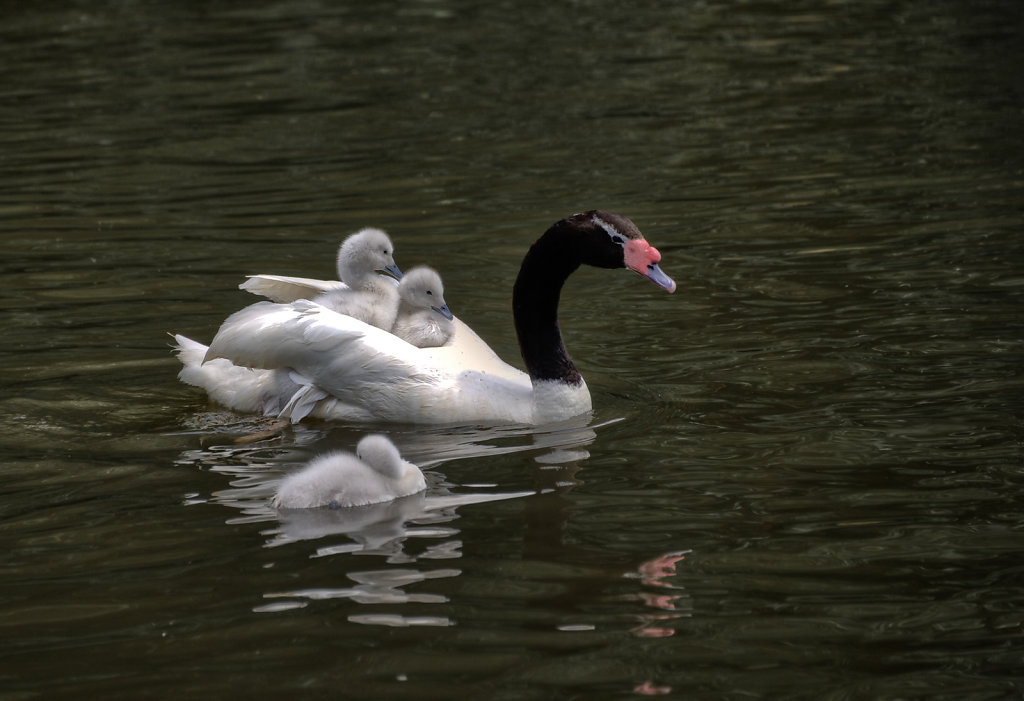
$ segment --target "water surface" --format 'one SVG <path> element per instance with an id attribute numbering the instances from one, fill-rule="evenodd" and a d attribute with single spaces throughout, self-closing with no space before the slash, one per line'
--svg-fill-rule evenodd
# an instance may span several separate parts
<path id="1" fill-rule="evenodd" d="M 0 111 L 0 226 L 3 230 L 0 491 L 0 684 L 10 698 L 279 697 L 283 694 L 394 698 L 616 698 L 648 694 L 692 698 L 1012 698 L 1022 693 L 1021 513 L 1024 508 L 1024 249 L 1020 236 L 1024 155 L 1019 12 L 1014 2 L 656 3 L 641 9 L 600 1 L 569 3 L 229 3 L 61 2 L 10 10 L 0 31 L 4 106 Z M 266 504 L 277 480 L 319 451 L 352 447 L 368 427 L 309 421 L 262 442 L 236 443 L 267 422 L 223 410 L 177 380 L 168 331 L 208 341 L 224 317 L 254 299 L 236 288 L 248 272 L 328 276 L 339 239 L 363 225 L 383 226 L 394 237 L 399 265 L 431 264 L 443 273 L 449 305 L 510 361 L 519 363 L 509 313 L 511 285 L 526 247 L 555 219 L 595 206 L 629 215 L 659 249 L 680 290 L 672 297 L 627 272 L 580 270 L 562 295 L 562 331 L 594 397 L 594 417 L 564 426 L 369 427 L 387 432 L 428 473 L 427 495 L 361 511 L 280 515 Z"/>

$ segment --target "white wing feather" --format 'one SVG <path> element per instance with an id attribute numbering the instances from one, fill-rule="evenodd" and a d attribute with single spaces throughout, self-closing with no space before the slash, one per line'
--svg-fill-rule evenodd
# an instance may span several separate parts
<path id="1" fill-rule="evenodd" d="M 289 304 L 257 303 L 234 314 L 225 321 L 206 353 L 204 362 L 223 358 L 235 365 L 255 368 L 292 370 L 309 382 L 287 402 L 293 422 L 306 415 L 324 418 L 352 417 L 355 412 L 386 421 L 441 422 L 494 420 L 529 423 L 533 420 L 533 388 L 526 374 L 507 365 L 465 325 L 457 321 L 456 342 L 440 348 L 418 348 L 389 333 L 304 299 Z M 330 395 L 321 399 L 315 390 Z"/>
<path id="2" fill-rule="evenodd" d="M 347 289 L 346 285 L 339 281 L 313 279 L 309 278 L 262 274 L 248 276 L 247 280 L 238 287 L 253 294 L 264 296 L 277 303 L 288 303 L 303 299 L 311 299 L 330 291 L 340 289 Z"/>

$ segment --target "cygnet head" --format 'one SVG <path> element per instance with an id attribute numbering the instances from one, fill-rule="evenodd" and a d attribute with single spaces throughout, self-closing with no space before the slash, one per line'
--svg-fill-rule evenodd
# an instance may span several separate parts
<path id="1" fill-rule="evenodd" d="M 401 457 L 400 453 L 396 447 L 387 437 L 377 434 L 370 434 L 360 440 L 356 448 L 356 455 L 358 459 L 368 465 L 381 474 L 393 479 L 399 479 L 403 474 L 407 464 Z"/>
<path id="2" fill-rule="evenodd" d="M 452 321 L 453 317 L 443 297 L 443 285 L 439 274 L 429 267 L 421 266 L 412 269 L 403 277 L 399 285 L 399 295 L 403 301 L 413 307 L 432 310 Z"/>
<path id="3" fill-rule="evenodd" d="M 351 287 L 359 288 L 361 282 L 377 272 L 384 272 L 398 279 L 402 279 L 402 273 L 393 259 L 394 248 L 390 239 L 384 231 L 374 228 L 365 228 L 347 238 L 340 246 L 337 258 L 337 268 L 340 279 Z"/>

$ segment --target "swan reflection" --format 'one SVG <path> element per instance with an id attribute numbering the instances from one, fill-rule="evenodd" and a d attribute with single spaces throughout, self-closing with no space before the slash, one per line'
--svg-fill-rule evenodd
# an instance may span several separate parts
<path id="1" fill-rule="evenodd" d="M 464 505 L 519 498 L 533 495 L 533 490 L 492 494 L 478 493 L 434 496 L 422 493 L 380 504 L 333 509 L 282 509 L 277 512 L 278 526 L 261 532 L 270 537 L 265 546 L 274 547 L 306 540 L 319 540 L 330 536 L 346 535 L 352 542 L 341 545 L 320 547 L 312 557 L 349 553 L 385 555 L 388 562 L 406 562 L 418 559 L 448 559 L 460 556 L 450 547 L 430 547 L 414 557 L 403 554 L 402 542 L 410 538 L 451 538 L 459 533 L 458 529 L 439 525 L 457 519 L 456 508 Z"/>
<path id="2" fill-rule="evenodd" d="M 645 587 L 655 588 L 655 591 L 641 590 L 636 596 L 644 605 L 657 611 L 639 616 L 640 624 L 631 630 L 634 636 L 648 638 L 672 637 L 675 633 L 675 628 L 669 623 L 673 620 L 692 616 L 692 600 L 682 587 L 674 583 L 677 565 L 693 552 L 689 549 L 661 554 L 642 563 L 635 572 L 628 573 L 627 577 L 639 579 Z"/>
<path id="3" fill-rule="evenodd" d="M 352 445 L 368 429 L 325 425 L 284 426 L 282 431 L 272 423 L 248 417 L 241 423 L 236 415 L 205 414 L 189 433 L 198 434 L 204 447 L 183 452 L 177 462 L 226 476 L 228 485 L 207 495 L 188 494 L 185 504 L 217 503 L 235 512 L 227 524 L 263 523 L 264 547 L 279 553 L 308 543 L 307 559 L 365 556 L 381 557 L 388 567 L 332 574 L 332 580 L 341 575 L 348 580 L 317 587 L 303 577 L 303 587 L 268 592 L 254 612 L 269 613 L 301 608 L 323 599 L 347 599 L 360 604 L 444 603 L 448 597 L 430 592 L 406 592 L 405 585 L 461 575 L 461 570 L 447 566 L 432 569 L 428 563 L 461 559 L 463 546 L 460 529 L 453 526 L 461 507 L 522 498 L 571 489 L 577 482 L 574 476 L 580 461 L 590 456 L 585 447 L 595 440 L 597 429 L 621 419 L 592 424 L 589 416 L 541 426 L 444 427 L 389 429 L 388 434 L 405 458 L 424 469 L 427 491 L 381 503 L 342 508 L 289 509 L 272 507 L 271 500 L 283 476 L 294 472 L 315 455 Z M 486 470 L 486 458 L 517 453 L 528 454 L 536 464 L 530 489 L 503 490 L 491 471 Z M 354 614 L 348 619 L 359 624 L 394 626 L 452 625 L 445 616 L 402 616 L 392 611 Z M 481 461 L 480 470 L 467 466 L 474 478 L 456 484 L 438 469 L 462 460 Z M 291 550 L 276 566 L 298 554 Z"/>

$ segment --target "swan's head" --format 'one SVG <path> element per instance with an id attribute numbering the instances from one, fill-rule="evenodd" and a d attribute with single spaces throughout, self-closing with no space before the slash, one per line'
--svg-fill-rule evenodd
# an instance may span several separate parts
<path id="1" fill-rule="evenodd" d="M 393 259 L 394 248 L 390 239 L 384 231 L 374 228 L 365 228 L 347 238 L 338 249 L 337 266 L 340 279 L 351 286 L 358 286 L 358 282 L 377 272 L 386 273 L 400 280 L 403 275 Z"/>
<path id="2" fill-rule="evenodd" d="M 591 235 L 592 244 L 587 257 L 581 262 L 605 268 L 625 267 L 647 278 L 670 293 L 675 291 L 676 283 L 659 268 L 661 253 L 648 243 L 634 223 L 627 218 L 610 212 L 593 210 L 570 217 L 563 221 L 575 228 Z"/>
<path id="3" fill-rule="evenodd" d="M 398 449 L 387 437 L 377 434 L 370 434 L 360 440 L 356 448 L 356 456 L 363 462 L 384 476 L 396 479 L 402 477 L 408 466 L 417 469 L 402 459 Z"/>
<path id="4" fill-rule="evenodd" d="M 420 266 L 410 270 L 403 276 L 398 288 L 399 294 L 402 300 L 415 308 L 431 309 L 450 321 L 454 318 L 443 297 L 443 286 L 439 273 L 428 267 Z"/>

